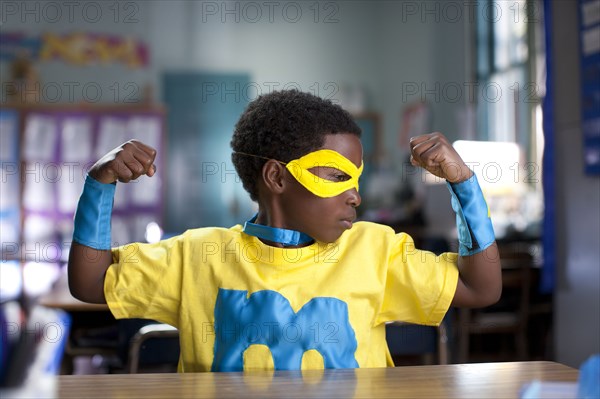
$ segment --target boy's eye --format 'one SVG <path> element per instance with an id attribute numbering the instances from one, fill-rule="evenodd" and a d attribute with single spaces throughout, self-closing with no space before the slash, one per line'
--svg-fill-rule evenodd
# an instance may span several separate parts
<path id="1" fill-rule="evenodd" d="M 350 176 L 344 173 L 339 172 L 335 172 L 335 173 L 328 174 L 326 178 L 331 181 L 337 182 L 341 182 L 346 181 L 350 179 Z"/>
<path id="2" fill-rule="evenodd" d="M 340 181 L 341 182 L 349 180 L 350 178 L 351 177 L 346 174 L 336 174 L 334 177 L 336 181 Z"/>
<path id="3" fill-rule="evenodd" d="M 320 177 L 329 181 L 336 182 L 341 182 L 349 180 L 351 177 L 347 174 L 335 168 L 325 167 L 317 167 L 311 169 L 311 172 Z"/>

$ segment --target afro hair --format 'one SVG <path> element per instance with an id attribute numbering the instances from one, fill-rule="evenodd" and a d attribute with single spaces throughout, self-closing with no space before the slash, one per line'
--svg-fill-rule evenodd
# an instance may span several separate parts
<path id="1" fill-rule="evenodd" d="M 252 200 L 257 201 L 258 195 L 257 180 L 267 159 L 274 159 L 285 163 L 323 147 L 326 135 L 344 133 L 356 134 L 360 138 L 361 130 L 350 114 L 338 105 L 314 95 L 296 90 L 284 90 L 262 95 L 250 103 L 236 124 L 231 144 L 233 150 L 232 161 L 245 189 L 249 193 Z"/>

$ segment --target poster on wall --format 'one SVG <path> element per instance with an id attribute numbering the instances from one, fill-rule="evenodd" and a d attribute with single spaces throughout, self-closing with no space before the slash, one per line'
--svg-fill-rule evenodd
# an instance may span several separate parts
<path id="1" fill-rule="evenodd" d="M 110 34 L 103 34 L 87 32 L 55 33 L 49 32 L 34 35 L 21 32 L 4 32 L 0 38 L 0 60 L 11 61 L 26 55 L 28 59 L 35 61 L 57 61 L 76 66 L 84 67 L 96 65 L 104 66 L 114 64 L 120 64 L 132 69 L 146 68 L 149 64 L 149 48 L 142 40 L 133 37 Z"/>
<path id="2" fill-rule="evenodd" d="M 580 39 L 581 43 L 580 50 L 581 77 L 582 125 L 584 162 L 585 174 L 600 176 L 600 3 L 596 0 L 580 0 Z"/>

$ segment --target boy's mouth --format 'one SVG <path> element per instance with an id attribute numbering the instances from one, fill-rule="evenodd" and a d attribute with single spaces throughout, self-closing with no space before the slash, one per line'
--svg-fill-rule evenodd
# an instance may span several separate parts
<path id="1" fill-rule="evenodd" d="M 343 226 L 347 229 L 351 229 L 353 225 L 353 221 L 355 220 L 355 217 L 348 217 L 340 220 Z"/>

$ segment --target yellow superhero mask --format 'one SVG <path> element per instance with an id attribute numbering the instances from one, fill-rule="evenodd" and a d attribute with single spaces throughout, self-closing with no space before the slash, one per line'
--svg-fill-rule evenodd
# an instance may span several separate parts
<path id="1" fill-rule="evenodd" d="M 335 151 L 326 149 L 321 149 L 305 155 L 298 159 L 293 160 L 285 164 L 288 171 L 293 175 L 296 180 L 312 193 L 320 197 L 326 198 L 336 196 L 350 189 L 355 188 L 358 192 L 359 186 L 358 180 L 363 170 L 363 162 L 359 169 L 349 160 L 342 155 Z M 336 169 L 348 175 L 350 178 L 344 181 L 338 181 L 328 180 L 311 173 L 310 168 L 323 167 Z"/>

